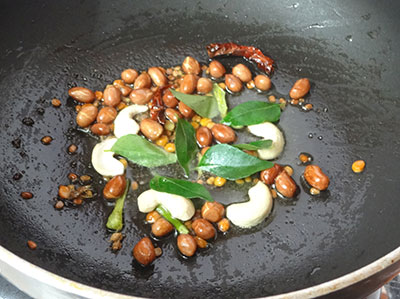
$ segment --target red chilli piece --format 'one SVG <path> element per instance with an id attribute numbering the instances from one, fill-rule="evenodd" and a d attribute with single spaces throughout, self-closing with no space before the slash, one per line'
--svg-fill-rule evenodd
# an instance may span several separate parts
<path id="1" fill-rule="evenodd" d="M 157 121 L 164 126 L 165 122 L 165 116 L 163 112 L 165 108 L 162 99 L 162 95 L 164 90 L 170 87 L 171 86 L 165 86 L 167 87 L 157 89 L 157 90 L 154 94 L 148 105 L 150 110 L 150 115 L 151 119 Z"/>
<path id="2" fill-rule="evenodd" d="M 207 51 L 210 58 L 222 55 L 226 55 L 239 56 L 243 57 L 251 61 L 256 63 L 258 67 L 264 71 L 269 75 L 273 72 L 274 68 L 274 61 L 269 57 L 264 55 L 260 49 L 250 46 L 246 46 L 240 45 L 233 43 L 213 43 L 206 46 Z"/>

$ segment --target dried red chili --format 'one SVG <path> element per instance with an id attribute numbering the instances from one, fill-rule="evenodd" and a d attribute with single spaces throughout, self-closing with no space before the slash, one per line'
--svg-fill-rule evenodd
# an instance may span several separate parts
<path id="1" fill-rule="evenodd" d="M 150 110 L 150 116 L 153 120 L 157 121 L 161 124 L 165 124 L 165 116 L 163 112 L 165 108 L 164 104 L 162 100 L 162 96 L 164 91 L 171 87 L 170 85 L 169 85 L 162 88 L 157 89 L 154 94 L 148 105 Z"/>
<path id="2" fill-rule="evenodd" d="M 269 57 L 265 56 L 260 49 L 250 46 L 246 46 L 240 45 L 233 43 L 213 43 L 206 46 L 207 51 L 210 58 L 222 55 L 242 56 L 250 61 L 257 63 L 257 66 L 264 71 L 270 75 L 273 71 L 274 67 L 273 66 L 274 61 Z"/>

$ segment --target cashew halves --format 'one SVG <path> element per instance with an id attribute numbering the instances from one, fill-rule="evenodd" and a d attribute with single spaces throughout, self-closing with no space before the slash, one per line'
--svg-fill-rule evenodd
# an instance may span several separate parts
<path id="1" fill-rule="evenodd" d="M 285 144 L 284 136 L 277 126 L 269 122 L 265 122 L 260 124 L 248 126 L 249 131 L 254 135 L 258 136 L 263 138 L 263 140 L 268 140 L 266 139 L 272 140 L 272 145 L 266 149 L 262 149 L 258 150 L 258 154 L 260 159 L 268 160 L 277 158 L 282 152 Z"/>
<path id="2" fill-rule="evenodd" d="M 150 189 L 140 194 L 137 200 L 139 209 L 140 212 L 147 213 L 153 211 L 160 204 L 164 206 L 171 214 L 175 218 L 184 221 L 191 219 L 195 212 L 195 208 L 191 200 L 185 198 L 181 196 L 153 190 Z"/>
<path id="3" fill-rule="evenodd" d="M 98 173 L 104 176 L 112 176 L 122 175 L 124 172 L 124 165 L 112 155 L 115 153 L 111 152 L 106 152 L 106 150 L 110 150 L 117 140 L 118 139 L 113 137 L 105 140 L 95 145 L 95 147 L 93 148 L 91 160 L 94 168 Z"/>
<path id="4" fill-rule="evenodd" d="M 229 220 L 234 224 L 238 226 L 243 228 L 247 228 L 252 227 L 262 222 L 270 213 L 273 205 L 273 201 L 271 193 L 268 187 L 262 182 L 258 182 L 255 186 L 249 189 L 248 193 L 250 200 L 246 202 L 241 203 L 237 203 L 229 205 L 226 210 L 226 215 Z"/>
<path id="5" fill-rule="evenodd" d="M 129 106 L 128 106 L 119 112 L 114 122 L 114 135 L 118 138 L 130 134 L 137 134 L 140 128 L 136 121 L 133 118 L 134 115 L 145 112 L 149 109 L 147 105 L 138 105 L 134 104 Z"/>

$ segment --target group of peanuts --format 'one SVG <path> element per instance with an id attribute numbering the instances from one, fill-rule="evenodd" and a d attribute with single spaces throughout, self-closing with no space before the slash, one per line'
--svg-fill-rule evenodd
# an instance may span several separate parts
<path id="1" fill-rule="evenodd" d="M 200 77 L 203 71 L 215 80 L 224 77 L 224 86 L 229 92 L 234 93 L 241 92 L 244 83 L 248 86 L 255 87 L 260 91 L 268 91 L 271 87 L 271 79 L 262 73 L 253 78 L 250 69 L 243 64 L 237 64 L 232 69 L 232 74 L 226 74 L 226 69 L 218 60 L 211 61 L 209 65 L 201 67 L 199 62 L 195 58 L 188 56 L 184 60 L 181 66 L 165 69 L 161 67 L 151 67 L 140 73 L 134 69 L 127 69 L 121 72 L 121 79 L 117 79 L 111 85 L 107 85 L 103 92 L 99 91 L 94 92 L 84 87 L 73 87 L 68 92 L 71 97 L 83 104 L 76 106 L 77 113 L 76 122 L 81 128 L 89 128 L 93 134 L 101 136 L 110 135 L 113 131 L 113 122 L 117 116 L 118 112 L 130 104 L 146 105 L 150 102 L 156 91 L 169 85 L 182 93 L 191 94 L 196 92 L 200 94 L 210 94 L 214 85 L 209 77 Z M 174 124 L 182 117 L 189 118 L 198 117 L 192 109 L 174 97 L 169 89 L 164 89 L 162 96 L 162 104 L 165 109 L 163 113 L 168 121 L 164 124 L 149 117 L 141 120 L 140 129 L 143 135 L 154 142 L 164 135 L 168 135 L 172 142 Z M 220 124 L 198 128 L 195 122 L 191 122 L 199 131 L 196 135 L 200 147 L 206 147 L 212 144 L 212 136 L 218 143 L 231 143 L 235 141 L 236 137 L 234 132 L 230 127 Z M 311 86 L 308 79 L 304 78 L 297 81 L 289 92 L 292 99 L 298 99 L 307 94 Z M 167 150 L 174 151 L 170 145 Z"/>
<path id="2" fill-rule="evenodd" d="M 225 209 L 223 205 L 217 202 L 206 202 L 202 207 L 201 211 L 198 209 L 192 219 L 184 223 L 189 230 L 189 234 L 179 234 L 177 238 L 177 247 L 181 254 L 187 257 L 193 256 L 198 248 L 205 248 L 209 245 L 207 241 L 215 238 L 217 230 L 224 233 L 229 230 L 230 226 L 229 220 L 224 217 L 225 213 Z M 144 237 L 136 244 L 133 250 L 133 255 L 138 262 L 145 266 L 151 263 L 158 256 L 157 251 L 149 237 Z M 172 232 L 174 228 L 171 224 L 155 211 L 146 214 L 146 222 L 152 225 L 151 229 L 153 237 L 158 238 L 166 236 Z"/>

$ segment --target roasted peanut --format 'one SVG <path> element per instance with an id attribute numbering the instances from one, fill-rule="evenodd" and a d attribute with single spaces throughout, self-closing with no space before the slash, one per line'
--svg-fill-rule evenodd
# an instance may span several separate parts
<path id="1" fill-rule="evenodd" d="M 197 244 L 193 236 L 192 236 L 188 234 L 180 234 L 177 238 L 177 245 L 180 252 L 184 255 L 189 257 L 194 255 L 196 251 L 197 247 Z"/>
<path id="2" fill-rule="evenodd" d="M 201 213 L 202 217 L 207 220 L 211 222 L 216 222 L 220 221 L 223 217 L 225 212 L 225 209 L 223 205 L 217 202 L 207 202 L 202 206 Z"/>
<path id="3" fill-rule="evenodd" d="M 161 217 L 162 218 L 157 219 L 152 225 L 151 229 L 154 236 L 158 237 L 162 237 L 165 236 L 171 232 L 174 228 L 170 222 Z"/>
<path id="4" fill-rule="evenodd" d="M 108 124 L 112 123 L 115 119 L 117 115 L 117 112 L 115 108 L 113 107 L 104 107 L 102 108 L 101 108 L 97 116 L 97 119 L 96 119 L 98 123 Z"/>
<path id="5" fill-rule="evenodd" d="M 178 122 L 179 118 L 182 118 L 182 116 L 180 112 L 172 108 L 167 108 L 165 111 L 165 116 L 173 122 L 176 123 Z"/>
<path id="6" fill-rule="evenodd" d="M 157 67 L 152 67 L 148 69 L 148 73 L 155 85 L 161 87 L 165 86 L 168 82 L 166 77 L 164 73 Z"/>
<path id="7" fill-rule="evenodd" d="M 231 74 L 227 74 L 225 77 L 225 82 L 226 86 L 229 90 L 230 91 L 236 93 L 241 91 L 242 89 L 242 83 L 240 79 L 235 76 Z"/>
<path id="8" fill-rule="evenodd" d="M 197 91 L 200 93 L 204 94 L 208 93 L 212 91 L 213 85 L 211 80 L 207 78 L 200 78 L 197 82 Z"/>
<path id="9" fill-rule="evenodd" d="M 293 179 L 288 175 L 286 171 L 282 171 L 275 179 L 275 186 L 278 192 L 284 196 L 288 198 L 292 198 L 295 195 L 297 187 Z"/>
<path id="10" fill-rule="evenodd" d="M 310 83 L 308 79 L 306 78 L 301 78 L 295 82 L 292 88 L 289 93 L 289 96 L 293 99 L 298 99 L 303 97 L 309 92 L 310 88 Z"/>
<path id="11" fill-rule="evenodd" d="M 150 118 L 145 118 L 147 119 L 143 119 L 140 124 L 140 131 L 148 138 L 153 141 L 160 137 L 163 132 L 163 126 L 158 123 L 158 122 L 153 120 Z"/>
<path id="12" fill-rule="evenodd" d="M 80 102 L 85 103 L 90 103 L 94 101 L 95 97 L 95 93 L 92 91 L 86 88 L 82 87 L 74 87 L 70 89 L 69 88 L 68 94 L 74 99 Z"/>
<path id="13" fill-rule="evenodd" d="M 182 102 L 179 102 L 178 108 L 180 112 L 185 118 L 189 118 L 193 116 L 194 114 L 193 110 L 188 106 Z"/>
<path id="14" fill-rule="evenodd" d="M 308 184 L 317 189 L 322 191 L 328 188 L 330 181 L 327 175 L 323 172 L 319 166 L 315 165 L 307 165 L 304 172 L 304 177 Z"/>
<path id="15" fill-rule="evenodd" d="M 124 192 L 126 187 L 126 182 L 127 184 L 125 177 L 121 175 L 118 175 L 113 178 L 109 181 L 108 181 L 103 190 L 103 194 L 104 198 L 109 199 L 115 199 L 121 196 Z"/>
<path id="16" fill-rule="evenodd" d="M 95 123 L 97 124 L 93 124 L 90 129 L 93 134 L 101 136 L 108 135 L 110 132 L 110 128 L 107 124 L 101 123 Z"/>
<path id="17" fill-rule="evenodd" d="M 150 89 L 146 88 L 139 88 L 141 89 L 136 89 L 132 90 L 129 96 L 130 99 L 132 103 L 140 105 L 144 105 L 148 103 L 151 99 L 153 97 L 153 93 Z"/>
<path id="18" fill-rule="evenodd" d="M 116 87 L 112 85 L 108 85 L 104 91 L 103 94 L 104 99 L 104 103 L 105 105 L 114 107 L 118 105 L 120 103 L 121 99 L 121 91 Z"/>
<path id="19" fill-rule="evenodd" d="M 248 67 L 243 64 L 238 64 L 234 66 L 232 70 L 232 74 L 236 76 L 238 78 L 244 83 L 246 83 L 252 80 L 252 76 L 251 72 Z"/>
<path id="20" fill-rule="evenodd" d="M 121 87 L 117 87 L 120 89 L 122 96 L 127 97 L 130 93 L 132 90 L 133 89 L 128 86 L 119 86 Z"/>
<path id="21" fill-rule="evenodd" d="M 272 185 L 274 183 L 275 179 L 279 174 L 279 173 L 283 171 L 283 167 L 278 164 L 275 163 L 273 167 L 261 171 L 260 176 L 261 181 L 268 185 Z"/>
<path id="22" fill-rule="evenodd" d="M 271 81 L 269 77 L 265 75 L 259 74 L 261 75 L 257 75 L 254 79 L 255 87 L 262 91 L 266 91 L 270 89 L 271 87 Z"/>
<path id="23" fill-rule="evenodd" d="M 141 264 L 145 266 L 149 264 L 154 261 L 156 257 L 155 253 L 155 249 L 154 246 L 151 241 L 148 237 L 144 237 L 136 244 L 133 250 L 133 255 L 136 260 Z"/>
<path id="24" fill-rule="evenodd" d="M 138 72 L 134 69 L 125 69 L 121 74 L 121 78 L 125 83 L 130 84 L 134 83 L 136 79 L 138 76 Z"/>
<path id="25" fill-rule="evenodd" d="M 206 147 L 211 145 L 212 141 L 212 135 L 211 130 L 206 127 L 201 127 L 197 129 L 196 134 L 197 143 L 201 146 L 199 147 Z"/>
<path id="26" fill-rule="evenodd" d="M 146 73 L 141 73 L 136 79 L 134 83 L 134 89 L 149 88 L 150 88 L 152 83 L 151 81 L 151 77 Z"/>
<path id="27" fill-rule="evenodd" d="M 178 100 L 173 96 L 172 92 L 168 89 L 164 94 L 162 99 L 165 105 L 166 106 L 172 108 L 177 106 L 178 104 Z"/>
<path id="28" fill-rule="evenodd" d="M 226 69 L 225 68 L 219 61 L 215 60 L 213 60 L 209 65 L 209 72 L 212 77 L 217 78 L 221 78 L 226 73 Z"/>
<path id="29" fill-rule="evenodd" d="M 79 126 L 82 127 L 86 127 L 93 123 L 95 120 L 97 116 L 98 110 L 94 105 L 90 104 L 84 104 L 86 105 L 82 106 L 78 113 L 76 117 L 76 121 Z"/>
<path id="30" fill-rule="evenodd" d="M 192 222 L 192 227 L 197 236 L 198 236 L 206 240 L 213 238 L 215 235 L 215 229 L 212 224 L 208 221 L 204 219 L 200 218 L 201 219 L 197 219 Z"/>
<path id="31" fill-rule="evenodd" d="M 191 94 L 195 91 L 197 83 L 197 76 L 192 74 L 188 74 L 184 76 L 182 81 L 180 85 L 180 91 L 183 93 L 187 94 Z"/>
<path id="32" fill-rule="evenodd" d="M 199 62 L 194 58 L 190 56 L 187 56 L 184 60 L 182 64 L 182 70 L 187 74 L 192 74 L 197 75 L 200 73 L 201 69 Z"/>
<path id="33" fill-rule="evenodd" d="M 212 134 L 217 141 L 221 143 L 230 143 L 235 141 L 236 140 L 236 136 L 235 133 L 232 128 L 229 127 L 223 124 L 216 124 L 211 128 Z"/>

